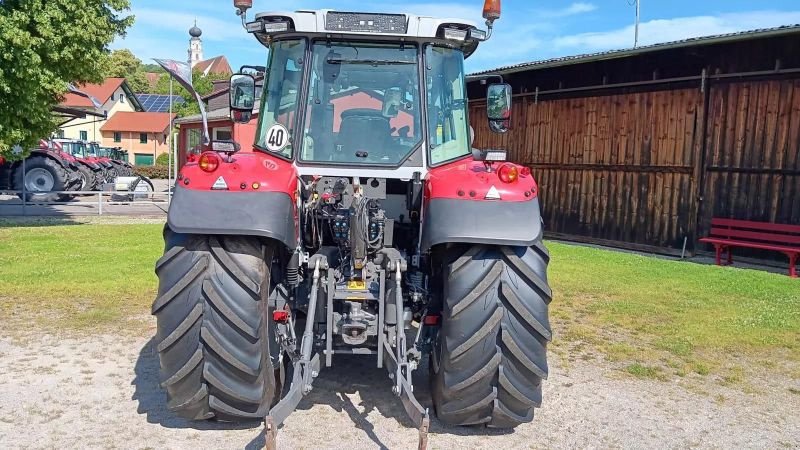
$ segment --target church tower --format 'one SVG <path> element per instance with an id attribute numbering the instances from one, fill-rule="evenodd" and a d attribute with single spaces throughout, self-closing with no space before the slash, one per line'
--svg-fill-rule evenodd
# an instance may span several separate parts
<path id="1" fill-rule="evenodd" d="M 203 54 L 202 41 L 201 37 L 202 33 L 201 29 L 197 27 L 196 20 L 195 25 L 188 31 L 191 37 L 190 42 L 190 46 L 188 52 L 188 62 L 193 68 L 196 64 L 204 59 Z"/>

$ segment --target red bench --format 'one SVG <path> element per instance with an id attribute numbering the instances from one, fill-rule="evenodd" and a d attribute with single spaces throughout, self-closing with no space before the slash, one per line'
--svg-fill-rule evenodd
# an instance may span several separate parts
<path id="1" fill-rule="evenodd" d="M 789 277 L 798 278 L 796 265 L 800 256 L 800 225 L 790 225 L 720 218 L 712 218 L 710 237 L 700 239 L 700 242 L 708 243 L 714 245 L 716 252 L 716 265 L 722 265 L 722 252 L 727 250 L 727 264 L 733 264 L 731 248 L 738 247 L 760 249 L 780 252 L 786 254 L 789 259 Z"/>

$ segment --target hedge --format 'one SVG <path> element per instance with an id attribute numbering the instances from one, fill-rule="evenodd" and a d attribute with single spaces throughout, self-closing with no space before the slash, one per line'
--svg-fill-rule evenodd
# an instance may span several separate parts
<path id="1" fill-rule="evenodd" d="M 151 179 L 169 179 L 169 173 L 168 166 L 164 165 L 144 165 L 140 166 L 134 166 L 134 172 L 138 175 L 144 176 Z"/>
<path id="2" fill-rule="evenodd" d="M 169 153 L 162 153 L 162 154 L 158 156 L 155 162 L 156 165 L 161 166 L 168 166 L 169 164 L 169 157 L 170 159 Z"/>

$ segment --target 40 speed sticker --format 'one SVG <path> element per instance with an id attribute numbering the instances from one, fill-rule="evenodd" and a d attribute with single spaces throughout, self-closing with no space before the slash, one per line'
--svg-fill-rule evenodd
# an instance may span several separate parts
<path id="1" fill-rule="evenodd" d="M 279 123 L 276 123 L 267 130 L 265 142 L 267 149 L 273 152 L 280 152 L 289 144 L 289 131 L 285 126 Z"/>

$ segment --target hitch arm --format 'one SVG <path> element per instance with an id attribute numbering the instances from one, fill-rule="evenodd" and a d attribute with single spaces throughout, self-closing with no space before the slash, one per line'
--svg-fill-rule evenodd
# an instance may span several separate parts
<path id="1" fill-rule="evenodd" d="M 414 395 L 411 375 L 413 370 L 408 361 L 403 316 L 403 301 L 401 285 L 402 280 L 401 267 L 398 263 L 395 267 L 396 299 L 395 307 L 397 319 L 395 342 L 395 348 L 393 352 L 385 335 L 381 335 L 381 344 L 384 348 L 384 362 L 395 384 L 392 390 L 400 399 L 408 415 L 419 431 L 418 449 L 422 450 L 427 448 L 428 432 L 430 422 L 428 410 L 421 405 Z"/>
<path id="2" fill-rule="evenodd" d="M 285 397 L 278 402 L 269 412 L 265 420 L 266 449 L 276 449 L 277 428 L 296 408 L 304 396 L 311 392 L 313 380 L 319 375 L 320 363 L 318 354 L 311 355 L 314 347 L 314 326 L 320 276 L 320 259 L 317 259 L 314 270 L 312 286 L 310 294 L 305 327 L 300 346 L 300 358 L 294 365 L 292 384 Z"/>

